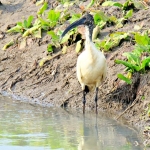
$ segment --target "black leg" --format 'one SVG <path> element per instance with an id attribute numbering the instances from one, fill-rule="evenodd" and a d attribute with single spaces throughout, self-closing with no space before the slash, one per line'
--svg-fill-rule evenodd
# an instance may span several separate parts
<path id="1" fill-rule="evenodd" d="M 85 85 L 85 89 L 83 91 L 83 115 L 85 112 L 85 108 L 86 98 L 85 98 L 87 93 L 89 92 L 89 89 L 87 85 Z"/>
<path id="2" fill-rule="evenodd" d="M 85 113 L 85 109 L 86 97 L 85 99 L 86 93 L 84 89 L 83 91 L 83 114 Z"/>
<path id="3" fill-rule="evenodd" d="M 98 87 L 96 87 L 96 93 L 95 98 L 96 110 L 96 115 L 97 113 L 97 106 L 98 94 Z"/>

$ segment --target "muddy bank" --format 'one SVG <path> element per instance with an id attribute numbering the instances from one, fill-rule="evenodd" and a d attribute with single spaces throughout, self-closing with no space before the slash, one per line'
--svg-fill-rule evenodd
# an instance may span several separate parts
<path id="1" fill-rule="evenodd" d="M 81 88 L 76 77 L 76 61 L 78 56 L 74 50 L 75 44 L 68 47 L 66 54 L 62 54 L 61 49 L 56 49 L 52 55 L 51 53 L 52 59 L 46 62 L 41 68 L 39 65 L 39 61 L 44 57 L 49 55 L 46 50 L 48 44 L 51 40 L 49 36 L 45 34 L 41 39 L 36 39 L 29 36 L 27 40 L 27 46 L 21 49 L 19 43 L 7 49 L 6 51 L 0 50 L 0 92 L 4 95 L 11 95 L 13 98 L 23 100 L 32 103 L 37 103 L 44 106 L 49 106 L 53 105 L 58 107 L 62 106 L 82 109 L 82 95 Z M 145 74 L 134 73 L 133 84 L 128 85 L 117 78 L 117 73 L 123 73 L 125 68 L 123 65 L 118 65 L 114 63 L 114 59 L 122 59 L 122 54 L 134 49 L 134 43 L 130 41 L 123 41 L 120 45 L 109 52 L 105 53 L 108 65 L 107 78 L 100 88 L 99 93 L 98 110 L 112 113 L 114 118 L 120 115 L 126 118 L 130 123 L 139 128 L 143 133 L 143 129 L 148 138 L 148 130 L 145 130 L 145 127 L 149 127 L 150 118 L 146 111 L 149 109 L 150 99 L 150 73 L 149 71 Z M 0 49 L 9 41 L 16 38 L 21 39 L 19 34 L 8 35 L 5 32 L 9 25 L 11 25 L 31 15 L 36 16 L 36 13 L 39 7 L 35 7 L 34 1 L 27 0 L 7 1 L 3 0 L 0 6 Z M 120 29 L 116 30 L 113 26 L 109 26 L 101 31 L 101 38 L 114 31 L 132 31 L 135 24 L 139 24 L 144 23 L 145 28 L 150 28 L 149 20 L 150 8 L 144 10 L 140 10 L 133 14 L 132 18 Z M 95 104 L 93 99 L 94 93 L 90 93 L 87 97 L 86 110 L 95 111 Z M 107 15 L 111 15 L 112 13 L 118 17 L 120 14 L 120 10 L 113 7 L 111 8 L 102 8 Z M 51 8 L 55 7 L 55 3 L 49 6 Z M 75 11 L 80 11 L 77 7 Z M 127 108 L 128 110 L 124 112 Z"/>

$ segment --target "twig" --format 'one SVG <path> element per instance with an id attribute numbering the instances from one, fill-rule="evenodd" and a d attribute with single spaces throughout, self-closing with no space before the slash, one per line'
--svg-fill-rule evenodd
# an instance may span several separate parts
<path id="1" fill-rule="evenodd" d="M 81 93 L 82 91 L 82 90 L 78 92 L 66 99 L 65 99 L 61 105 L 61 107 L 66 107 L 64 106 L 68 103 L 69 99 Z"/>
<path id="2" fill-rule="evenodd" d="M 32 83 L 34 84 L 27 85 L 27 87 L 29 87 L 40 83 L 44 80 L 50 77 L 45 77 L 39 81 Z"/>
<path id="3" fill-rule="evenodd" d="M 1 86 L 5 85 L 10 78 L 14 76 L 12 75 L 10 75 L 1 85 Z"/>
<path id="4" fill-rule="evenodd" d="M 132 105 L 131 105 L 126 109 L 124 109 L 126 110 L 122 113 L 117 117 L 116 116 L 116 120 L 117 120 L 125 113 L 136 104 L 136 102 L 140 99 L 136 98 L 133 102 Z"/>

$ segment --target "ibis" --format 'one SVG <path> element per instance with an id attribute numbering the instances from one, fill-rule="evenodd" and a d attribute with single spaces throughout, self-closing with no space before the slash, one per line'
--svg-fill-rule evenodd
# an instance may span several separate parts
<path id="1" fill-rule="evenodd" d="M 64 37 L 67 32 L 76 27 L 80 25 L 84 25 L 85 27 L 85 38 L 86 36 L 85 43 L 85 50 L 78 56 L 77 63 L 76 67 L 77 75 L 78 80 L 81 85 L 83 92 L 83 114 L 85 113 L 86 95 L 89 91 L 91 91 L 95 90 L 95 97 L 96 113 L 97 115 L 97 111 L 98 91 L 99 87 L 104 80 L 106 76 L 107 66 L 106 59 L 104 55 L 101 51 L 97 49 L 95 45 L 92 41 L 92 35 L 94 27 L 94 19 L 92 15 L 88 13 L 87 13 L 80 19 L 76 21 L 67 27 L 64 31 L 61 36 L 61 40 Z"/>

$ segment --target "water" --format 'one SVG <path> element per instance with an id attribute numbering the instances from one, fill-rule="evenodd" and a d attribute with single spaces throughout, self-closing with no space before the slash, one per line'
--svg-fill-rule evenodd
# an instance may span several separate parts
<path id="1" fill-rule="evenodd" d="M 143 150 L 143 148 L 139 146 L 135 146 L 137 142 L 139 143 L 141 142 L 138 136 L 138 132 L 134 130 L 120 124 L 103 114 L 98 114 L 97 119 L 95 115 L 87 112 L 84 118 L 81 112 L 71 111 L 67 111 L 60 108 L 42 108 L 42 107 L 20 102 L 21 101 L 14 101 L 5 97 L 0 97 L 0 149 L 7 150 Z"/>

